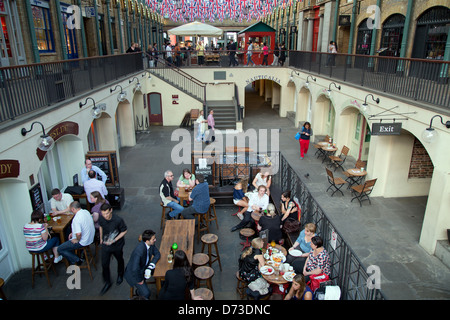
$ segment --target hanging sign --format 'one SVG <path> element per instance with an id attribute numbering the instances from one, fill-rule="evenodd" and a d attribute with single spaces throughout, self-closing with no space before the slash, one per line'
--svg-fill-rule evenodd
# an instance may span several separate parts
<path id="1" fill-rule="evenodd" d="M 400 135 L 402 124 L 400 123 L 374 123 L 373 122 L 372 127 L 371 135 Z"/>

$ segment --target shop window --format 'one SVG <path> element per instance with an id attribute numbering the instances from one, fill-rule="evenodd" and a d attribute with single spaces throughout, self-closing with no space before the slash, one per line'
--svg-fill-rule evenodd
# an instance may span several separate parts
<path id="1" fill-rule="evenodd" d="M 31 5 L 34 25 L 36 36 L 38 48 L 40 52 L 55 52 L 54 42 L 51 24 L 50 13 L 49 8 L 42 7 L 38 6 Z"/>

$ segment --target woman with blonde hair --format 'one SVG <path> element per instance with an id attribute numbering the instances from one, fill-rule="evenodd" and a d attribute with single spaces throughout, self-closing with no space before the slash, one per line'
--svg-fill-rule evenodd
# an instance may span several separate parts
<path id="1" fill-rule="evenodd" d="M 271 202 L 267 207 L 267 211 L 260 219 L 257 227 L 259 231 L 267 229 L 269 230 L 268 242 L 276 241 L 274 242 L 281 244 L 284 242 L 283 240 L 281 216 L 276 214 L 275 207 Z"/>
<path id="2" fill-rule="evenodd" d="M 284 300 L 311 300 L 313 299 L 313 295 L 312 291 L 306 283 L 305 280 L 304 276 L 301 274 L 297 274 L 294 278 L 290 289 Z"/>
<path id="3" fill-rule="evenodd" d="M 262 276 L 259 269 L 264 266 L 265 263 L 263 255 L 262 250 L 261 250 L 265 242 L 259 237 L 252 240 L 251 247 L 247 248 L 241 255 L 239 259 L 239 273 L 241 278 L 247 282 L 251 282 L 257 279 Z"/>

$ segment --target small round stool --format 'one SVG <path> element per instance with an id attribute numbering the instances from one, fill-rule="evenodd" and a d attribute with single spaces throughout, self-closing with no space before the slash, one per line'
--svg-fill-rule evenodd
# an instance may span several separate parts
<path id="1" fill-rule="evenodd" d="M 216 201 L 214 198 L 210 198 L 210 206 L 207 213 L 208 215 L 208 223 L 210 223 L 215 220 L 217 229 L 219 229 L 218 221 L 216 213 L 215 206 Z"/>
<path id="2" fill-rule="evenodd" d="M 248 283 L 240 277 L 239 271 L 236 272 L 237 284 L 236 291 L 239 293 L 240 297 L 240 299 L 244 299 L 246 295 L 246 293 L 245 291 L 248 286 Z"/>
<path id="3" fill-rule="evenodd" d="M 200 267 L 199 267 L 194 270 L 194 274 L 197 280 L 196 281 L 197 285 L 196 286 L 197 288 L 201 287 L 204 282 L 206 286 L 206 287 L 212 291 L 213 292 L 212 282 L 212 278 L 214 275 L 214 270 L 210 267 L 206 266 L 202 266 Z"/>
<path id="4" fill-rule="evenodd" d="M 249 241 L 249 237 L 250 237 L 254 236 L 255 232 L 253 229 L 249 228 L 244 228 L 240 230 L 240 234 L 246 238 L 246 242 L 242 242 L 239 244 L 243 245 L 242 251 L 243 250 L 246 248 L 251 246 L 251 244 Z"/>
<path id="5" fill-rule="evenodd" d="M 170 209 L 169 210 L 170 213 L 173 209 L 169 207 L 165 206 L 164 205 L 161 201 L 160 203 L 161 208 L 162 206 L 162 211 L 161 220 L 160 229 L 163 229 L 165 225 L 166 215 L 166 209 Z"/>
<path id="6" fill-rule="evenodd" d="M 218 242 L 218 236 L 214 234 L 209 233 L 204 235 L 201 238 L 202 244 L 202 248 L 201 252 L 204 252 L 204 249 L 207 244 L 208 248 L 209 266 L 211 267 L 213 262 L 218 261 L 219 263 L 220 270 L 222 271 L 220 257 L 217 244 Z M 213 244 L 215 249 L 215 253 L 216 254 L 212 253 L 212 248 Z"/>
<path id="7" fill-rule="evenodd" d="M 210 290 L 206 288 L 197 288 L 199 289 L 195 289 L 194 292 L 195 296 L 199 296 L 204 300 L 214 300 L 213 292 Z"/>
<path id="8" fill-rule="evenodd" d="M 209 261 L 210 259 L 208 255 L 204 253 L 197 253 L 193 255 L 192 264 L 192 265 L 194 269 L 198 267 L 206 265 Z"/>
<path id="9" fill-rule="evenodd" d="M 91 264 L 93 265 L 96 270 L 97 270 L 94 257 L 91 252 L 90 247 L 88 244 L 87 246 L 81 247 L 80 249 L 74 250 L 76 251 L 78 255 L 80 255 L 80 251 L 83 252 L 85 262 L 81 265 L 78 267 L 81 269 L 86 268 L 88 269 L 91 280 L 93 280 L 93 278 L 91 270 Z"/>

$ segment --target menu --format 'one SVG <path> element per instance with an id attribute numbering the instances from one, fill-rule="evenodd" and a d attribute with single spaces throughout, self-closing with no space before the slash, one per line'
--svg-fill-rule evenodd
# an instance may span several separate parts
<path id="1" fill-rule="evenodd" d="M 30 194 L 33 210 L 38 210 L 44 212 L 44 203 L 41 188 L 39 183 L 38 183 L 29 190 Z"/>

